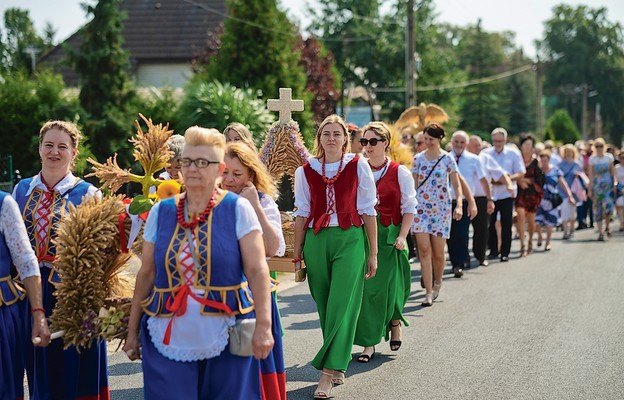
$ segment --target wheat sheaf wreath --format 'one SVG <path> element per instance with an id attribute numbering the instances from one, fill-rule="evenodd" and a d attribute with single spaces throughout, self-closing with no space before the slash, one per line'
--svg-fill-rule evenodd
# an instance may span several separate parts
<path id="1" fill-rule="evenodd" d="M 56 258 L 54 266 L 61 278 L 61 282 L 56 288 L 57 303 L 50 318 L 52 331 L 64 331 L 64 348 L 75 345 L 78 349 L 90 347 L 95 339 L 100 337 L 98 313 L 110 304 L 119 304 L 121 293 L 127 290 L 128 283 L 118 274 L 133 254 L 120 252 L 120 238 L 118 224 L 120 214 L 125 211 L 122 202 L 123 196 L 112 196 L 101 199 L 94 197 L 77 206 L 71 205 L 60 221 L 57 230 L 57 236 L 54 241 L 56 246 Z"/>

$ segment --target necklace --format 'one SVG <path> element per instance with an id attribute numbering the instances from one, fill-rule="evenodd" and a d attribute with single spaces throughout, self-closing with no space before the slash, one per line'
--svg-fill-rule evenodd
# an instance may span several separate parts
<path id="1" fill-rule="evenodd" d="M 379 166 L 375 166 L 370 162 L 370 158 L 369 161 L 369 165 L 372 171 L 378 171 L 382 169 L 386 166 L 388 162 L 388 158 L 384 157 L 384 162 Z"/>
<path id="2" fill-rule="evenodd" d="M 344 153 L 341 157 L 339 166 L 338 170 L 336 174 L 333 178 L 327 178 L 326 175 L 325 171 L 326 159 L 327 158 L 323 157 L 322 166 L 322 178 L 325 183 L 329 185 L 333 185 L 336 181 L 340 175 L 342 171 L 344 158 Z"/>
<path id="3" fill-rule="evenodd" d="M 210 214 L 216 203 L 215 198 L 216 188 L 205 210 L 197 217 L 193 218 L 190 222 L 186 222 L 185 219 L 184 211 L 186 200 L 186 196 L 178 201 L 177 210 L 177 222 L 185 229 L 194 229 L 201 221 L 201 223 L 205 222 L 207 218 Z"/>

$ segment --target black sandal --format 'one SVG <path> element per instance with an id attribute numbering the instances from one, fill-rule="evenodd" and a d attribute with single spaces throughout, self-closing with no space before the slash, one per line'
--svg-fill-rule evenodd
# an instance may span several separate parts
<path id="1" fill-rule="evenodd" d="M 367 363 L 374 358 L 375 354 L 375 346 L 373 346 L 373 352 L 371 355 L 365 354 L 363 353 L 358 356 L 357 361 L 361 363 Z"/>
<path id="2" fill-rule="evenodd" d="M 391 351 L 398 351 L 400 348 L 402 344 L 402 341 L 400 340 L 390 340 L 390 347 Z M 401 322 L 399 321 L 400 322 L 396 325 L 395 325 L 391 323 L 391 328 L 401 327 Z"/>

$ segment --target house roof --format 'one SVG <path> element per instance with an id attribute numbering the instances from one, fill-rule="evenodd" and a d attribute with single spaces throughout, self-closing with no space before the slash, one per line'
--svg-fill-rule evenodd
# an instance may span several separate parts
<path id="1" fill-rule="evenodd" d="M 124 21 L 124 42 L 123 46 L 129 53 L 131 65 L 134 71 L 140 64 L 157 62 L 164 63 L 188 63 L 199 53 L 204 49 L 209 32 L 215 29 L 224 19 L 227 12 L 224 0 L 125 0 L 120 8 L 127 13 L 127 17 Z M 78 83 L 78 75 L 67 66 L 61 65 L 66 56 L 62 42 L 41 57 L 40 64 L 47 65 L 52 65 L 55 70 L 63 75 L 67 85 L 74 85 Z M 72 48 L 78 50 L 82 42 L 82 27 L 64 42 Z"/>

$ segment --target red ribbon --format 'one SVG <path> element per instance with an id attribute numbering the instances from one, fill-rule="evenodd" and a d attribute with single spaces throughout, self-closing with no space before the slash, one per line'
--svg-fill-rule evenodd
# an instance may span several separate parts
<path id="1" fill-rule="evenodd" d="M 190 285 L 184 285 L 172 293 L 172 296 L 167 299 L 166 306 L 167 310 L 174 313 L 174 315 L 170 320 L 167 326 L 163 342 L 165 345 L 169 345 L 170 341 L 173 321 L 175 316 L 183 316 L 186 312 L 189 295 L 202 305 L 217 309 L 226 313 L 231 316 L 233 312 L 228 305 L 223 303 L 212 300 L 199 297 L 194 293 L 192 291 Z"/>
<path id="2" fill-rule="evenodd" d="M 331 214 L 327 213 L 323 213 L 319 219 L 315 221 L 314 226 L 314 234 L 316 235 L 323 228 L 325 228 L 329 226 L 331 219 Z"/>

